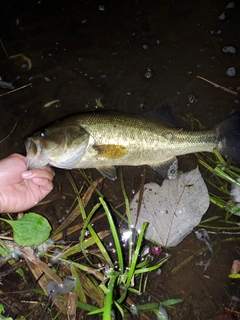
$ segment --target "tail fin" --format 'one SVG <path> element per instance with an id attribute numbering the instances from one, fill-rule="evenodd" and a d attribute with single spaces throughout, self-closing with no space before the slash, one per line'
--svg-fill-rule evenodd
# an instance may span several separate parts
<path id="1" fill-rule="evenodd" d="M 227 119 L 215 126 L 214 127 L 213 129 L 215 129 L 217 133 L 220 146 L 219 145 L 219 150 L 221 154 L 235 160 L 240 160 L 240 112 L 236 112 L 236 113 L 231 114 Z"/>

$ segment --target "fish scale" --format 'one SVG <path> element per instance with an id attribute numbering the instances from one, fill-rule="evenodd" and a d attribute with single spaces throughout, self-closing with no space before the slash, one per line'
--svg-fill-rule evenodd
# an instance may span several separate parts
<path id="1" fill-rule="evenodd" d="M 184 131 L 180 129 L 169 127 L 165 123 L 160 120 L 143 118 L 139 119 L 123 115 L 121 116 L 102 115 L 100 114 L 93 117 L 89 116 L 84 117 L 84 116 L 79 119 L 79 125 L 83 127 L 94 138 L 96 143 L 100 145 L 108 143 L 118 145 L 122 145 L 128 147 L 127 154 L 120 159 L 115 159 L 115 165 L 121 165 L 121 163 L 125 158 L 129 159 L 137 151 L 137 155 L 141 155 L 141 159 L 131 159 L 137 161 L 137 166 L 147 160 L 156 163 L 156 158 L 152 159 L 156 156 L 161 157 L 162 162 L 163 161 L 171 156 L 175 156 L 202 151 L 207 151 L 211 152 L 214 148 L 220 147 L 221 143 L 218 139 L 215 131 L 210 130 L 193 132 L 194 131 Z M 98 128 L 101 123 L 102 129 Z"/>

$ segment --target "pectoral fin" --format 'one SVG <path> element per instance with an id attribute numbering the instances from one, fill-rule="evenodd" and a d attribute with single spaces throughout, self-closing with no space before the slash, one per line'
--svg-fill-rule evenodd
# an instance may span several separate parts
<path id="1" fill-rule="evenodd" d="M 104 166 L 96 168 L 102 175 L 112 180 L 115 180 L 117 177 L 116 170 L 114 166 Z"/>
<path id="2" fill-rule="evenodd" d="M 114 159 L 121 158 L 126 152 L 126 147 L 119 145 L 110 144 L 108 145 L 93 145 L 93 149 L 95 149 L 98 153 L 99 156 L 102 157 L 110 159 Z"/>
<path id="3" fill-rule="evenodd" d="M 174 157 L 166 161 L 160 163 L 154 166 L 151 166 L 154 170 L 158 172 L 164 179 L 176 179 L 177 175 L 178 163 L 178 161 L 176 157 Z"/>

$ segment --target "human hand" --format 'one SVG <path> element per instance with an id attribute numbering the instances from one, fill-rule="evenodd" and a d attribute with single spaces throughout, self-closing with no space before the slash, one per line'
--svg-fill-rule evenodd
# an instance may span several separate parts
<path id="1" fill-rule="evenodd" d="M 24 211 L 33 207 L 40 201 L 52 190 L 53 186 L 52 180 L 55 174 L 53 170 L 48 166 L 46 166 L 41 169 L 37 169 L 27 170 L 27 159 L 25 156 L 18 154 L 13 154 L 1 160 L 0 161 L 0 213 L 11 213 Z"/>

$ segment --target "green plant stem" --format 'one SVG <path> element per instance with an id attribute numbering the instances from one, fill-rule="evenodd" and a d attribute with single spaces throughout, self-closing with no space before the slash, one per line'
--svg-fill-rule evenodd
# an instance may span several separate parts
<path id="1" fill-rule="evenodd" d="M 130 269 L 127 275 L 126 286 L 125 284 L 126 289 L 123 293 L 121 297 L 118 299 L 117 303 L 122 303 L 125 298 L 127 294 L 128 289 L 131 283 L 136 267 L 139 256 L 140 251 L 143 239 L 148 223 L 144 222 L 142 226 L 141 232 L 140 232 L 137 243 L 136 248 L 134 252 L 132 261 L 130 267 Z"/>
<path id="2" fill-rule="evenodd" d="M 127 196 L 124 184 L 123 176 L 122 171 L 121 169 L 120 174 L 120 178 L 122 190 L 123 195 L 125 203 L 127 217 L 128 219 L 128 225 L 130 229 L 132 223 L 131 218 L 130 208 L 128 196 Z"/>
<path id="3" fill-rule="evenodd" d="M 95 187 L 88 177 L 84 171 L 85 170 L 79 170 L 81 174 L 91 187 L 92 187 L 99 197 L 104 198 L 105 198 L 103 194 Z M 113 210 L 120 218 L 126 222 L 127 222 L 127 219 L 115 208 L 110 204 L 111 208 L 111 210 Z"/>
<path id="4" fill-rule="evenodd" d="M 123 256 L 120 242 L 117 230 L 116 229 L 112 216 L 106 203 L 103 199 L 104 198 L 99 198 L 100 201 L 103 207 L 107 217 L 110 227 L 114 241 L 117 253 L 119 266 L 120 272 L 123 273 L 124 271 L 124 267 Z"/>
<path id="5" fill-rule="evenodd" d="M 100 239 L 97 234 L 93 228 L 89 223 L 88 225 L 88 229 L 91 234 L 94 238 L 96 243 L 104 258 L 106 262 L 109 266 L 110 268 L 114 268 L 114 266 L 110 257 L 105 247 L 102 243 Z"/>
<path id="6" fill-rule="evenodd" d="M 109 320 L 113 317 L 111 316 L 113 301 L 114 301 L 113 296 L 114 289 L 115 285 L 115 283 L 120 273 L 115 271 L 112 271 L 110 275 L 110 279 L 108 285 L 108 289 L 106 293 L 104 304 L 103 313 L 103 320 Z"/>
<path id="7" fill-rule="evenodd" d="M 226 162 L 218 150 L 218 149 L 215 148 L 213 151 L 213 152 L 217 159 L 217 162 L 219 162 L 223 165 L 225 166 L 226 164 Z"/>
<path id="8" fill-rule="evenodd" d="M 131 228 L 132 222 L 130 208 L 129 200 L 125 189 L 123 177 L 122 170 L 120 170 L 120 179 L 122 191 L 125 203 L 126 212 L 128 221 L 128 226 L 130 230 Z M 129 266 L 131 265 L 132 261 L 132 253 L 133 249 L 132 246 L 133 244 L 132 231 L 131 234 L 129 238 Z"/>
<path id="9" fill-rule="evenodd" d="M 71 261 L 61 258 L 58 259 L 63 262 L 64 262 L 69 265 L 73 265 L 77 268 L 78 268 L 83 271 L 89 274 L 93 274 L 96 278 L 102 281 L 103 281 L 104 277 L 104 276 L 98 269 L 86 266 L 82 264 L 76 263 L 78 262 Z M 53 258 L 55 257 L 53 256 L 52 256 Z"/>
<path id="10" fill-rule="evenodd" d="M 231 195 L 230 191 L 227 189 L 225 185 L 218 187 L 220 186 L 218 186 L 214 183 L 213 182 L 210 178 L 209 180 L 206 176 L 203 176 L 204 180 L 210 185 L 222 193 L 223 193 L 227 196 L 230 197 Z"/>
<path id="11" fill-rule="evenodd" d="M 77 307 L 81 309 L 83 309 L 87 311 L 93 311 L 98 310 L 98 308 L 88 304 L 78 301 L 77 303 Z"/>
<path id="12" fill-rule="evenodd" d="M 201 223 L 197 226 L 203 228 L 210 229 L 218 231 L 226 231 L 224 230 L 231 231 L 240 231 L 240 228 L 238 227 L 227 227 L 215 226 L 211 226 L 203 224 L 202 225 Z"/>
<path id="13" fill-rule="evenodd" d="M 240 182 L 233 178 L 228 174 L 220 168 L 217 166 L 214 168 L 213 168 L 207 164 L 204 160 L 200 159 L 198 159 L 198 162 L 208 170 L 212 173 L 216 174 L 219 177 L 223 179 L 228 182 L 233 183 L 239 186 L 240 186 Z M 232 173 L 232 171 L 229 172 Z"/>
<path id="14" fill-rule="evenodd" d="M 131 266 L 129 271 L 127 280 L 126 285 L 127 289 L 130 286 L 132 278 L 134 274 L 136 267 L 139 256 L 140 251 L 146 228 L 147 228 L 148 224 L 147 222 L 144 222 L 142 226 L 141 232 L 140 232 L 137 243 L 136 248 L 134 252 Z"/>
<path id="15" fill-rule="evenodd" d="M 213 171 L 216 175 L 225 180 L 231 183 L 233 183 L 239 186 L 240 186 L 240 182 L 238 182 L 238 181 L 227 174 L 222 170 L 219 167 L 215 167 Z"/>
<path id="16" fill-rule="evenodd" d="M 81 252 L 82 250 L 83 254 L 89 263 L 92 265 L 91 261 L 88 258 L 85 251 L 85 245 L 84 241 L 85 233 L 86 229 L 88 229 L 94 240 L 94 241 L 98 246 L 104 257 L 109 265 L 112 266 L 112 262 L 106 250 L 97 234 L 91 225 L 90 222 L 91 219 L 94 214 L 99 207 L 100 205 L 100 203 L 99 203 L 95 205 L 88 216 L 86 216 L 85 209 L 83 208 L 81 208 L 82 213 L 84 210 L 83 216 L 87 218 L 84 219 L 84 225 L 81 231 L 80 240 Z M 80 203 L 82 203 L 81 199 L 80 198 Z"/>
<path id="17" fill-rule="evenodd" d="M 209 171 L 212 173 L 214 169 L 210 166 L 203 160 L 202 159 L 198 159 L 198 162 Z"/>
<path id="18" fill-rule="evenodd" d="M 235 179 L 239 179 L 240 177 L 240 175 L 235 172 L 232 170 L 231 171 L 231 167 L 226 167 L 226 169 L 225 170 L 228 175 L 233 176 L 234 176 Z"/>
<path id="19" fill-rule="evenodd" d="M 236 206 L 238 205 L 232 205 L 231 207 L 231 203 L 229 203 L 213 194 L 209 192 L 210 197 L 210 201 L 214 204 L 221 208 L 222 209 L 224 209 L 232 214 L 239 215 L 240 215 L 240 207 Z"/>
<path id="20" fill-rule="evenodd" d="M 153 271 L 161 267 L 169 258 L 170 257 L 166 257 L 163 259 L 157 264 L 153 266 L 139 269 L 135 270 L 134 273 L 135 275 L 144 273 Z"/>

